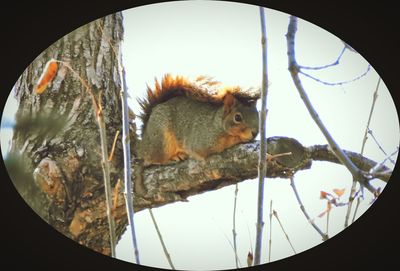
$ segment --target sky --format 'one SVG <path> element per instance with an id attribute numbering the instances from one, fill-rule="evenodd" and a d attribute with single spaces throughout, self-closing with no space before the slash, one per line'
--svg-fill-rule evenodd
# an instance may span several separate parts
<path id="1" fill-rule="evenodd" d="M 228 86 L 238 85 L 244 88 L 260 87 L 262 71 L 260 19 L 258 7 L 252 5 L 215 1 L 183 1 L 148 5 L 123 11 L 124 25 L 123 60 L 126 71 L 128 90 L 131 97 L 129 104 L 136 114 L 140 112 L 135 98 L 144 96 L 147 85 L 152 86 L 155 78 L 160 78 L 167 73 L 193 78 L 199 75 L 208 75 Z M 179 269 L 226 269 L 236 267 L 232 246 L 232 217 L 235 185 L 218 190 L 191 197 L 187 203 L 176 203 L 153 209 L 157 221 L 174 264 Z M 326 144 L 326 140 L 309 115 L 293 83 L 287 68 L 286 35 L 289 18 L 288 14 L 266 8 L 269 86 L 268 101 L 267 136 L 286 136 L 295 138 L 304 145 Z M 360 152 L 363 137 L 379 75 L 373 68 L 357 81 L 345 85 L 327 86 L 304 76 L 300 77 L 312 103 L 332 136 L 343 149 Z M 271 201 L 296 251 L 301 252 L 321 243 L 321 237 L 309 224 L 300 209 L 288 180 L 276 178 L 265 180 L 264 232 L 262 262 L 268 262 L 267 246 L 269 237 L 269 207 Z M 330 192 L 334 189 L 346 188 L 342 200 L 347 201 L 351 184 L 351 175 L 343 166 L 315 161 L 310 170 L 298 172 L 295 177 L 296 185 L 305 207 L 320 228 L 325 230 L 327 217 L 316 217 L 326 209 L 326 202 L 320 199 L 320 191 Z M 340 38 L 306 21 L 299 20 L 296 42 L 297 63 L 304 66 L 319 66 L 329 64 L 336 60 L 344 45 Z M 248 180 L 239 184 L 236 220 L 238 251 L 241 266 L 246 266 L 246 254 L 254 248 L 257 205 L 257 180 Z M 388 153 L 395 151 L 399 142 L 399 125 L 394 103 L 382 80 L 378 90 L 378 98 L 371 121 L 370 128 L 382 148 Z M 144 210 L 135 215 L 135 226 L 142 265 L 169 268 L 148 211 Z M 313 76 L 328 82 L 337 82 L 350 80 L 367 71 L 368 63 L 359 53 L 346 50 L 339 65 L 320 71 L 309 71 Z M 277 221 L 273 219 L 271 261 L 294 255 Z M 333 236 L 343 230 L 346 207 L 332 209 L 330 214 L 329 235 Z M 127 261 L 135 261 L 128 230 L 117 245 L 117 258 Z M 381 161 L 386 157 L 370 137 L 363 154 L 374 161 Z M 1 126 L 1 149 L 4 157 L 12 131 Z M 15 100 L 11 97 L 5 108 L 2 124 L 6 118 L 11 119 L 16 109 Z M 371 196 L 367 192 L 360 207 L 359 216 L 370 207 Z M 384 188 L 383 182 L 373 181 L 374 185 Z"/>

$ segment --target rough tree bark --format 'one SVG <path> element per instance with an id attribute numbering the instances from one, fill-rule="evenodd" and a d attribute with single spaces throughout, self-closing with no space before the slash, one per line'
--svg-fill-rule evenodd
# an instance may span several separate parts
<path id="1" fill-rule="evenodd" d="M 115 133 L 121 126 L 121 109 L 119 97 L 120 81 L 116 57 L 110 45 L 119 50 L 123 33 L 121 12 L 92 22 L 77 29 L 54 43 L 32 62 L 19 79 L 15 87 L 15 96 L 20 104 L 16 116 L 16 126 L 12 143 L 12 154 L 23 154 L 23 168 L 28 178 L 20 178 L 11 176 L 18 190 L 33 209 L 52 226 L 62 233 L 80 243 L 104 254 L 110 253 L 105 204 L 101 160 L 100 137 L 91 98 L 78 78 L 69 70 L 61 64 L 56 76 L 51 85 L 42 95 L 34 94 L 33 89 L 47 61 L 53 58 L 66 62 L 84 79 L 88 82 L 95 96 L 99 97 L 100 93 L 104 112 L 104 119 L 107 129 L 108 146 L 110 151 Z M 117 180 L 122 177 L 122 159 L 121 144 L 119 140 L 111 166 L 111 181 L 114 186 Z M 125 216 L 120 212 L 115 212 L 118 236 L 120 236 L 126 224 Z M 17 169 L 14 173 L 20 173 Z"/>
<path id="2" fill-rule="evenodd" d="M 109 234 L 106 213 L 104 188 L 101 164 L 100 135 L 92 105 L 92 100 L 79 80 L 62 64 L 50 87 L 41 95 L 34 94 L 33 88 L 43 70 L 46 62 L 52 58 L 67 62 L 84 79 L 88 82 L 97 97 L 101 91 L 109 151 L 115 134 L 121 127 L 121 104 L 119 96 L 121 81 L 118 74 L 117 57 L 110 45 L 118 52 L 123 35 L 122 20 L 122 13 L 117 13 L 88 24 L 67 35 L 52 45 L 37 58 L 25 71 L 16 84 L 14 93 L 19 103 L 10 158 L 6 161 L 9 174 L 21 195 L 34 210 L 52 226 L 65 235 L 85 246 L 104 254 L 110 255 Z M 186 201 L 187 197 L 237 183 L 257 176 L 258 151 L 259 142 L 237 145 L 221 154 L 212 155 L 204 162 L 190 160 L 166 166 L 150 167 L 144 171 L 144 184 L 148 194 L 140 197 L 135 195 L 134 206 L 136 211 L 160 206 L 177 201 Z M 312 160 L 322 160 L 339 163 L 334 154 L 325 146 L 304 147 L 294 139 L 282 137 L 268 138 L 268 153 L 273 154 L 291 152 L 291 156 L 282 156 L 268 161 L 268 177 L 289 177 L 297 171 L 310 168 Z M 118 139 L 111 165 L 111 183 L 116 192 L 114 214 L 118 240 L 127 226 L 123 188 L 116 184 L 118 179 L 123 179 L 123 163 L 121 138 Z M 350 158 L 364 171 L 371 168 L 377 163 L 355 153 L 348 153 Z M 389 180 L 390 172 L 383 166 L 380 178 L 385 181 Z"/>

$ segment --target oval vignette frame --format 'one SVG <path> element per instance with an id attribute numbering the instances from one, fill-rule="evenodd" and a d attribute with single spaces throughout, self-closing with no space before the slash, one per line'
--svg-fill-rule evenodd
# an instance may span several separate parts
<path id="1" fill-rule="evenodd" d="M 268 25 L 267 24 L 267 26 L 268 26 Z"/>

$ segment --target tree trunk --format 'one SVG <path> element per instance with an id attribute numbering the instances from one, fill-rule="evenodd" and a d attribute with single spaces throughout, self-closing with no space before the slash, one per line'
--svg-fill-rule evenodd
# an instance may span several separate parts
<path id="1" fill-rule="evenodd" d="M 15 93 L 19 106 L 16 116 L 16 124 L 12 144 L 12 153 L 14 157 L 19 154 L 19 159 L 14 159 L 14 163 L 23 163 L 24 172 L 8 169 L 18 190 L 31 207 L 52 226 L 62 233 L 82 244 L 105 254 L 110 253 L 108 228 L 106 214 L 103 179 L 101 164 L 100 136 L 91 97 L 80 80 L 66 65 L 60 64 L 55 78 L 45 92 L 39 95 L 32 91 L 47 62 L 53 58 L 67 63 L 83 79 L 88 83 L 97 99 L 101 92 L 101 98 L 107 135 L 108 147 L 110 151 L 116 130 L 121 129 L 121 106 L 119 95 L 121 82 L 118 73 L 117 57 L 113 50 L 119 51 L 123 33 L 121 12 L 92 22 L 77 29 L 56 42 L 35 59 L 22 75 L 15 86 Z M 111 164 L 111 182 L 114 187 L 118 178 L 122 178 L 123 168 L 120 139 Z M 121 236 L 126 224 L 125 216 L 120 212 L 115 212 L 117 236 Z"/>

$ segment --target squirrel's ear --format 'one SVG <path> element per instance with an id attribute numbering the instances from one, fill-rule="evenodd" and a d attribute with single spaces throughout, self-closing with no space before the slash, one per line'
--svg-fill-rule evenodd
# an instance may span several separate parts
<path id="1" fill-rule="evenodd" d="M 236 99 L 233 95 L 228 93 L 228 94 L 225 95 L 223 100 L 224 108 L 224 115 L 225 115 L 229 114 L 232 110 L 236 103 Z"/>

